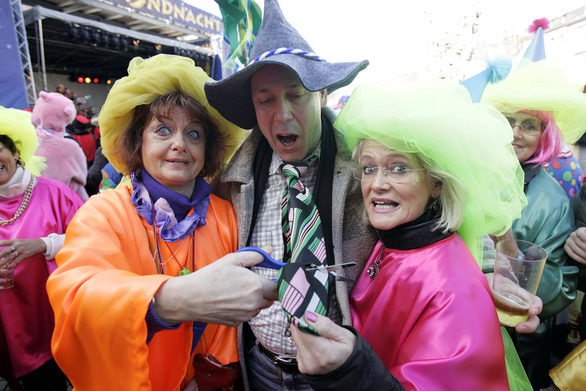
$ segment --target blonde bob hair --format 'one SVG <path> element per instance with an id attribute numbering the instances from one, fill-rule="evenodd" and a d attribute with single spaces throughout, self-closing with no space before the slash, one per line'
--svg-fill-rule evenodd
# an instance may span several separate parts
<path id="1" fill-rule="evenodd" d="M 428 164 L 416 154 L 404 153 L 411 161 L 415 161 L 417 166 L 423 168 L 426 175 L 432 184 L 441 186 L 441 190 L 438 198 L 441 211 L 439 220 L 436 228 L 446 232 L 457 231 L 463 221 L 465 210 L 467 193 L 466 188 L 462 182 L 452 175 Z M 368 140 L 377 141 L 373 139 L 361 139 L 357 144 L 352 154 L 352 158 L 357 165 L 359 164 L 364 143 Z M 363 204 L 363 218 L 366 223 L 370 223 Z M 434 197 L 430 197 L 426 208 L 431 206 L 434 201 Z"/>

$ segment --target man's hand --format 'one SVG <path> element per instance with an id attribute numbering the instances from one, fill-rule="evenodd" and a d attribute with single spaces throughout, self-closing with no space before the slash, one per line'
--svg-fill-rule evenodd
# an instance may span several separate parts
<path id="1" fill-rule="evenodd" d="M 278 297 L 276 283 L 260 276 L 247 268 L 256 265 L 264 259 L 258 252 L 246 251 L 227 255 L 207 266 L 191 274 L 170 279 L 163 284 L 155 296 L 155 311 L 160 318 L 169 323 L 174 323 L 196 320 L 210 323 L 236 326 L 240 323 L 248 320 L 257 314 L 261 309 L 269 307 Z"/>
<path id="2" fill-rule="evenodd" d="M 493 241 L 496 249 L 496 244 L 507 239 L 506 246 L 501 247 L 501 251 L 510 256 L 517 259 L 518 253 L 518 248 L 516 244 L 515 239 L 512 229 L 513 228 L 509 228 L 502 236 L 489 235 Z"/>
<path id="3" fill-rule="evenodd" d="M 321 375 L 329 373 L 341 366 L 348 358 L 352 352 L 356 343 L 356 336 L 350 331 L 332 322 L 329 318 L 315 314 L 311 312 L 306 312 L 305 319 L 308 325 L 312 326 L 319 332 L 319 336 L 303 332 L 293 325 L 291 325 L 291 331 L 292 337 L 297 349 L 297 359 L 300 372 L 312 375 Z"/>
<path id="4" fill-rule="evenodd" d="M 565 243 L 564 249 L 571 258 L 580 263 L 586 264 L 586 227 L 581 227 L 572 233 L 568 238 Z"/>

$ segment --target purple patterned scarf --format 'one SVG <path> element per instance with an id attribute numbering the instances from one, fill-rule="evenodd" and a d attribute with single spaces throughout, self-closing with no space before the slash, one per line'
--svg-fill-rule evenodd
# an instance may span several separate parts
<path id="1" fill-rule="evenodd" d="M 153 226 L 153 215 L 161 238 L 168 242 L 174 242 L 189 236 L 197 227 L 206 225 L 205 219 L 209 203 L 209 196 L 211 192 L 211 186 L 202 177 L 198 176 L 195 181 L 194 190 L 191 198 L 169 189 L 158 182 L 149 175 L 147 171 L 143 169 L 139 177 L 134 173 L 130 174 L 133 190 L 131 201 L 135 206 L 137 213 Z M 193 213 L 188 214 L 193 207 Z M 152 199 L 156 200 L 153 205 Z"/>

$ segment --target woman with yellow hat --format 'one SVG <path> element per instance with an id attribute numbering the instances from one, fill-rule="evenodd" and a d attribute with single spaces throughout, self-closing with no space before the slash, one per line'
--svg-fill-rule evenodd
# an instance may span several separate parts
<path id="1" fill-rule="evenodd" d="M 56 359 L 75 387 L 82 390 L 164 390 L 221 388 L 232 384 L 238 372 L 235 325 L 250 318 L 276 298 L 276 285 L 245 268 L 261 261 L 261 255 L 250 251 L 232 254 L 237 248 L 237 222 L 231 204 L 211 194 L 208 181 L 217 174 L 238 145 L 242 131 L 219 115 L 206 101 L 203 84 L 211 79 L 187 57 L 160 55 L 145 60 L 137 57 L 130 62 L 127 76 L 114 83 L 100 114 L 103 153 L 118 171 L 130 177 L 116 188 L 93 197 L 80 210 L 69 227 L 66 243 L 57 260 L 60 266 L 46 286 L 56 315 L 55 335 L 52 344 Z M 201 381 L 213 381 L 203 387 Z"/>
<path id="2" fill-rule="evenodd" d="M 54 268 L 54 257 L 63 244 L 65 230 L 82 201 L 69 187 L 60 182 L 38 176 L 44 164 L 34 154 L 38 146 L 35 130 L 31 122 L 31 114 L 24 111 L 0 107 L 0 376 L 8 380 L 12 388 L 17 380 L 25 390 L 66 390 L 66 378 L 55 363 L 51 353 L 50 344 L 53 327 L 53 315 L 44 285 L 50 273 Z"/>
<path id="3" fill-rule="evenodd" d="M 548 387 L 550 380 L 548 372 L 551 367 L 550 352 L 550 330 L 554 316 L 568 306 L 576 298 L 577 268 L 567 265 L 568 258 L 564 250 L 565 241 L 575 229 L 574 218 L 568 197 L 558 182 L 546 172 L 542 166 L 556 158 L 560 153 L 562 139 L 570 144 L 576 142 L 584 132 L 586 121 L 586 95 L 581 92 L 584 85 L 570 82 L 557 65 L 545 60 L 525 64 L 518 68 L 505 79 L 495 84 L 489 84 L 484 91 L 482 101 L 491 104 L 508 118 L 513 134 L 513 147 L 525 174 L 524 189 L 528 203 L 520 218 L 514 221 L 512 227 L 515 238 L 529 241 L 543 247 L 547 251 L 548 256 L 537 293 L 543 303 L 540 326 L 531 334 L 515 334 L 517 350 L 534 388 Z"/>

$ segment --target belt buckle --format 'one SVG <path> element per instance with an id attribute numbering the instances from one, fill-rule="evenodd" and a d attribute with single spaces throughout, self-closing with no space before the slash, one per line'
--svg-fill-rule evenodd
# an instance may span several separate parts
<path id="1" fill-rule="evenodd" d="M 292 358 L 286 359 L 276 356 L 274 356 L 272 361 L 274 365 L 282 371 L 286 373 L 291 374 L 299 373 L 299 372 L 297 364 L 296 359 Z"/>
<path id="2" fill-rule="evenodd" d="M 283 358 L 277 355 L 274 355 L 273 360 L 272 360 L 274 365 L 280 366 L 281 365 L 296 365 L 296 359 L 291 357 L 292 358 Z"/>
<path id="3" fill-rule="evenodd" d="M 262 344 L 258 343 L 259 348 L 261 352 L 265 354 L 271 361 L 274 365 L 282 371 L 288 373 L 299 373 L 298 369 L 297 362 L 295 357 L 284 357 L 277 354 L 262 346 Z"/>

